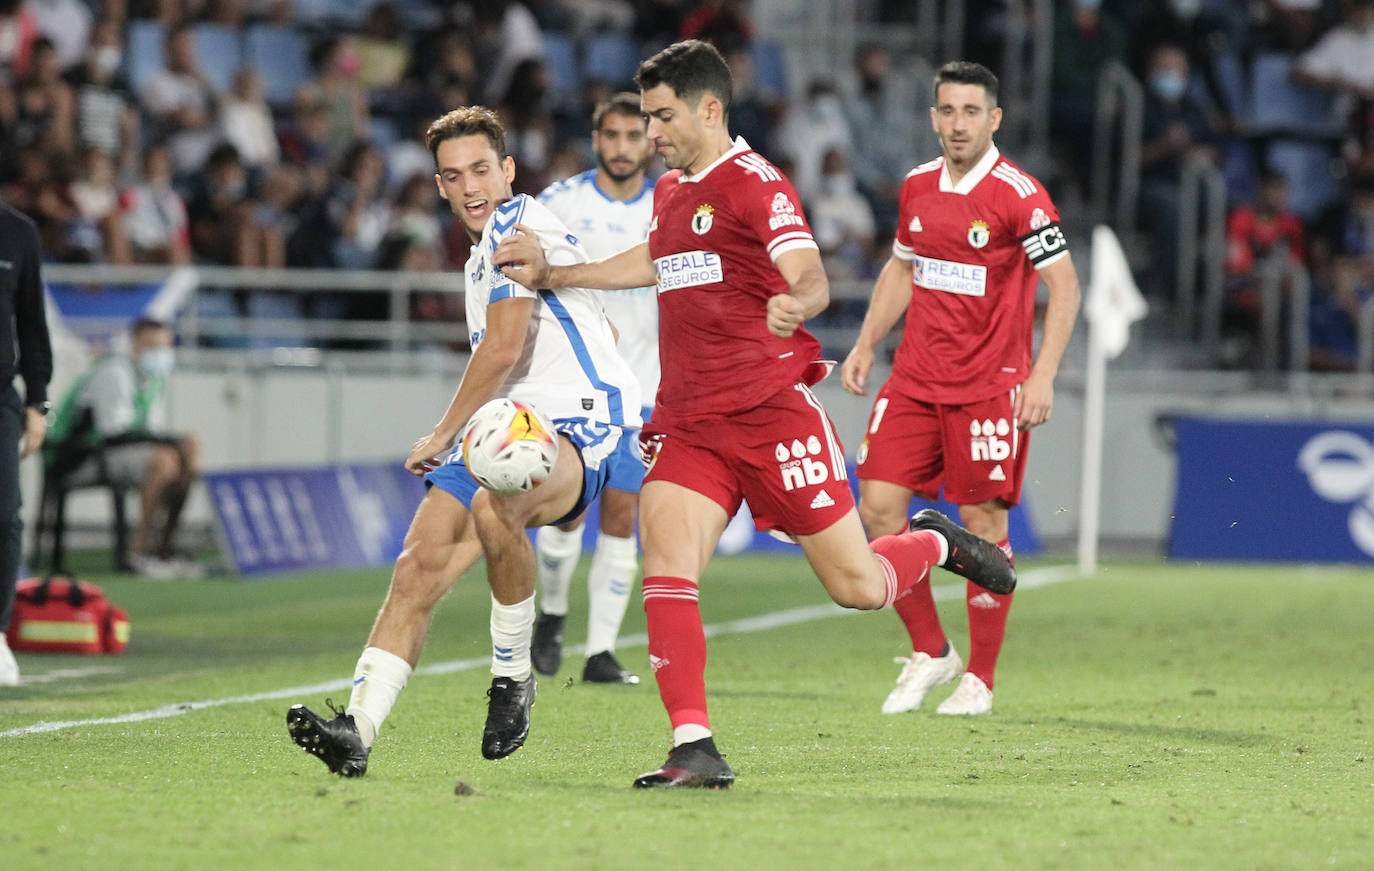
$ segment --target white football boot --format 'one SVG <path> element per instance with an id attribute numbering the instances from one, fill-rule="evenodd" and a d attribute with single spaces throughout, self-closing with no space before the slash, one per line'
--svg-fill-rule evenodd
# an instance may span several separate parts
<path id="1" fill-rule="evenodd" d="M 946 715 L 978 715 L 991 713 L 993 694 L 979 677 L 970 672 L 964 674 L 954 693 L 937 707 L 936 713 Z"/>
<path id="2" fill-rule="evenodd" d="M 17 662 L 7 643 L 5 636 L 0 631 L 0 686 L 17 686 L 20 682 L 20 674 Z"/>
<path id="3" fill-rule="evenodd" d="M 894 688 L 884 701 L 881 711 L 886 714 L 901 713 L 918 709 L 927 693 L 933 688 L 953 681 L 963 669 L 963 662 L 951 644 L 946 656 L 934 657 L 922 652 L 915 653 L 910 657 L 897 657 L 893 661 L 905 663 Z"/>

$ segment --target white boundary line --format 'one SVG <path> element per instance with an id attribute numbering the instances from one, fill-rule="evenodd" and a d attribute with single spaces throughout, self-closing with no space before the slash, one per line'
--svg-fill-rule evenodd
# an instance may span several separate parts
<path id="1" fill-rule="evenodd" d="M 21 737 L 85 726 L 133 723 L 173 717 L 199 710 L 229 705 L 315 695 L 349 689 L 353 681 L 349 678 L 264 692 L 213 699 L 170 704 L 156 708 L 109 717 L 64 721 L 45 721 L 0 732 L 0 739 Z M 709 637 L 756 632 L 860 612 L 828 604 L 786 610 L 705 626 L 705 635 Z M 1019 575 L 1017 591 L 1032 589 L 1082 577 L 1075 566 L 1050 566 L 1029 570 Z M 484 657 L 448 661 L 421 667 L 414 674 L 435 675 L 464 671 L 489 666 L 490 655 Z M 960 598 L 965 595 L 965 584 L 933 586 L 933 596 L 938 601 Z M 640 633 L 619 638 L 618 648 L 647 646 L 647 635 Z M 569 653 L 582 653 L 580 645 L 567 648 Z"/>

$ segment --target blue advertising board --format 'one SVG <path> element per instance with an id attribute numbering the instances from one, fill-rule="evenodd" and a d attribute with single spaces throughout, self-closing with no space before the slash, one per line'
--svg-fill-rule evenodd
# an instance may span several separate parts
<path id="1" fill-rule="evenodd" d="M 1197 559 L 1362 563 L 1374 562 L 1374 423 L 1275 422 L 1184 417 L 1177 420 L 1177 488 L 1168 553 L 1171 557 Z"/>
<path id="2" fill-rule="evenodd" d="M 257 470 L 208 473 L 205 477 L 229 560 L 239 575 L 251 577 L 297 570 L 390 565 L 398 557 L 407 527 L 425 491 L 422 480 L 406 472 L 399 462 L 300 469 Z"/>

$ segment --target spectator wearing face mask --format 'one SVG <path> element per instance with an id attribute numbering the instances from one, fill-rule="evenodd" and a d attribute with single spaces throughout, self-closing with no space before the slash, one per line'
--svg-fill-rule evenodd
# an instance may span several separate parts
<path id="1" fill-rule="evenodd" d="M 121 192 L 120 208 L 124 216 L 124 227 L 134 263 L 187 265 L 192 262 L 187 213 L 184 201 L 172 186 L 172 163 L 166 147 L 154 143 L 143 152 L 142 171 L 139 182 Z"/>
<path id="2" fill-rule="evenodd" d="M 820 193 L 810 203 L 808 209 L 815 239 L 824 257 L 828 274 L 833 278 L 870 277 L 864 273 L 870 262 L 875 232 L 875 219 L 869 203 L 858 191 L 856 181 L 845 153 L 838 149 L 829 149 L 823 157 Z"/>
<path id="3" fill-rule="evenodd" d="M 98 148 L 115 160 L 117 168 L 122 171 L 133 169 L 139 130 L 139 116 L 134 100 L 118 73 L 123 61 L 122 35 L 119 23 L 112 19 L 103 19 L 95 26 L 85 58 L 75 77 L 75 118 L 77 143 L 83 147 L 92 146 Z"/>
<path id="4" fill-rule="evenodd" d="M 784 153 L 792 159 L 795 169 L 791 177 L 798 192 L 804 201 L 809 201 L 820 193 L 822 160 L 825 153 L 835 147 L 847 154 L 853 152 L 853 140 L 843 103 L 833 84 L 828 81 L 817 79 L 810 84 L 806 101 L 799 106 L 794 104 L 789 107 L 779 135 L 778 145 Z"/>
<path id="5" fill-rule="evenodd" d="M 172 432 L 169 426 L 166 385 L 174 364 L 173 333 L 169 326 L 157 320 L 139 319 L 132 328 L 128 351 L 108 354 L 98 359 L 68 390 L 53 419 L 45 445 L 45 467 L 60 472 L 70 485 L 98 481 L 103 463 L 106 481 L 114 485 L 137 490 L 141 496 L 141 510 L 127 557 L 127 567 L 154 580 L 199 575 L 201 567 L 176 558 L 172 542 L 190 488 L 199 475 L 197 438 L 190 434 Z"/>
<path id="6" fill-rule="evenodd" d="M 1177 251 L 1177 229 L 1183 166 L 1190 160 L 1203 160 L 1215 166 L 1218 160 L 1215 135 L 1205 110 L 1187 95 L 1191 68 L 1186 55 L 1177 44 L 1164 43 L 1152 51 L 1146 75 L 1147 94 L 1142 123 L 1140 210 L 1141 222 L 1150 237 L 1153 267 L 1149 290 L 1163 293 L 1166 278 L 1172 275 Z"/>

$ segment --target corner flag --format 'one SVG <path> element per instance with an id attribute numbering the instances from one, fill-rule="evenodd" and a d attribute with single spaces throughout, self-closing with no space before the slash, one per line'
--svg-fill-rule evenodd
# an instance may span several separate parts
<path id="1" fill-rule="evenodd" d="M 1099 225 L 1094 228 L 1092 237 L 1091 279 L 1085 313 L 1091 329 L 1096 336 L 1105 359 L 1115 359 L 1129 343 L 1129 329 L 1131 324 L 1145 317 L 1148 312 L 1148 304 L 1138 290 L 1117 237 L 1108 226 Z"/>
<path id="2" fill-rule="evenodd" d="M 1089 348 L 1086 372 L 1079 537 L 1079 569 L 1085 575 L 1094 573 L 1097 562 L 1102 474 L 1106 360 L 1118 357 L 1128 344 L 1130 325 L 1148 314 L 1148 305 L 1138 290 L 1116 235 L 1108 226 L 1097 225 L 1092 235 L 1091 279 L 1085 313 L 1089 323 Z"/>

